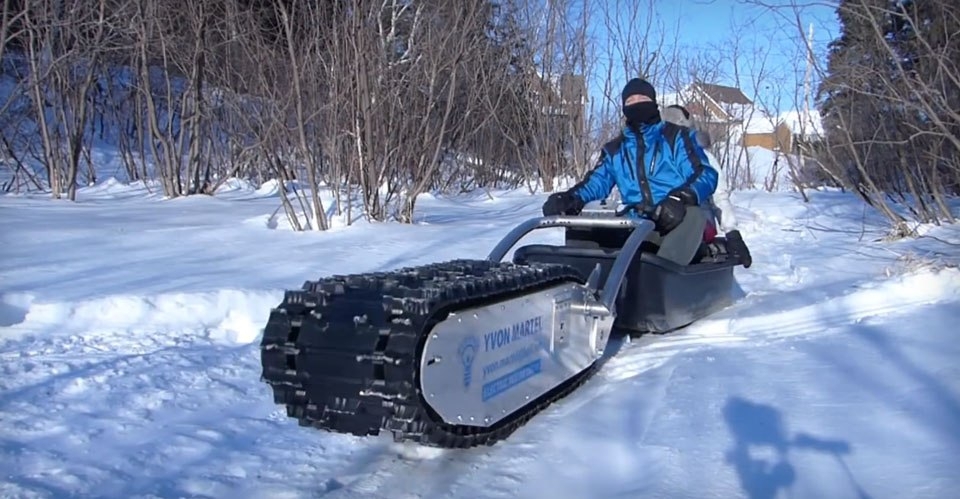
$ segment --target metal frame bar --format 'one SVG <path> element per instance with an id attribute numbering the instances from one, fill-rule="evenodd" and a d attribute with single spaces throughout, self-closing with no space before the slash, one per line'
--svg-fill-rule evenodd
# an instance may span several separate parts
<path id="1" fill-rule="evenodd" d="M 638 218 L 623 218 L 553 216 L 532 218 L 523 222 L 507 233 L 488 255 L 487 259 L 496 262 L 501 261 L 517 242 L 530 232 L 538 229 L 558 227 L 599 228 L 609 228 L 630 230 L 631 234 L 625 242 L 613 264 L 604 286 L 600 293 L 601 302 L 609 312 L 614 313 L 617 293 L 636 254 L 649 233 L 654 230 L 654 224 L 650 220 Z"/>
<path id="2" fill-rule="evenodd" d="M 633 229 L 640 228 L 646 220 L 640 219 L 618 218 L 552 216 L 550 217 L 537 217 L 526 220 L 507 233 L 488 255 L 487 259 L 498 262 L 502 260 L 513 246 L 530 232 L 538 229 L 558 227 L 595 228 L 612 228 Z"/>
<path id="3" fill-rule="evenodd" d="M 605 308 L 615 315 L 615 305 L 619 289 L 634 258 L 648 234 L 654 230 L 653 222 L 642 218 L 633 230 L 621 249 L 610 270 L 600 295 L 601 301 Z"/>

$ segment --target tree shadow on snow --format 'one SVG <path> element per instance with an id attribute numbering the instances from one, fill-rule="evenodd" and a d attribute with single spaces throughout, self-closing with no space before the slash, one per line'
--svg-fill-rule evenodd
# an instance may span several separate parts
<path id="1" fill-rule="evenodd" d="M 922 409 L 918 413 L 924 414 L 932 424 L 940 427 L 944 434 L 952 437 L 957 441 L 960 418 L 960 403 L 948 387 L 926 369 L 920 367 L 916 361 L 910 359 L 897 345 L 895 341 L 890 335 L 880 328 L 862 324 L 853 331 L 856 335 L 880 352 L 889 362 L 885 365 L 897 368 L 906 376 L 925 388 L 926 396 L 914 401 L 913 406 Z"/>
<path id="2" fill-rule="evenodd" d="M 747 497 L 754 499 L 775 498 L 781 489 L 788 490 L 796 480 L 797 473 L 789 458 L 790 449 L 810 450 L 832 455 L 847 474 L 861 499 L 866 499 L 870 497 L 855 480 L 842 457 L 851 453 L 851 446 L 847 441 L 822 439 L 805 433 L 788 434 L 782 414 L 774 407 L 764 404 L 755 403 L 739 397 L 730 397 L 723 410 L 724 418 L 734 439 L 733 448 L 726 453 L 726 460 L 734 467 Z"/>
<path id="3" fill-rule="evenodd" d="M 851 335 L 877 351 L 885 361 L 881 363 L 856 363 L 857 356 L 847 356 L 829 349 L 811 352 L 816 356 L 832 364 L 845 378 L 855 382 L 860 389 L 873 395 L 876 399 L 888 404 L 895 410 L 943 436 L 955 447 L 960 441 L 960 401 L 947 383 L 936 374 L 947 365 L 933 358 L 924 363 L 923 355 L 936 353 L 937 358 L 955 356 L 958 350 L 953 343 L 946 344 L 941 339 L 922 346 L 915 343 L 912 354 L 892 333 L 884 328 L 862 322 L 850 329 Z M 930 325 L 914 326 L 919 332 L 921 328 L 951 328 L 948 318 Z M 912 383 L 920 389 L 910 389 L 901 385 Z"/>

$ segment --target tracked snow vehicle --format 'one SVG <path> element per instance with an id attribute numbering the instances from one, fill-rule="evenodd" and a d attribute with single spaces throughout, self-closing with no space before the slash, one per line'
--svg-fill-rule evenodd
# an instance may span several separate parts
<path id="1" fill-rule="evenodd" d="M 679 266 L 656 256 L 646 240 L 654 225 L 648 220 L 615 216 L 611 210 L 588 210 L 576 217 L 533 218 L 512 229 L 493 249 L 486 260 L 457 260 L 383 272 L 329 277 L 304 283 L 302 289 L 288 291 L 265 325 L 261 345 L 262 377 L 272 388 L 275 403 L 284 405 L 288 415 L 304 426 L 357 435 L 374 435 L 387 430 L 398 441 L 409 440 L 438 447 L 467 447 L 495 443 L 511 434 L 547 405 L 571 392 L 594 373 L 612 332 L 666 332 L 691 323 L 732 303 L 733 269 L 740 262 L 722 259 Z M 553 227 L 567 228 L 563 245 L 532 244 L 517 248 L 510 263 L 501 261 L 529 231 Z"/>

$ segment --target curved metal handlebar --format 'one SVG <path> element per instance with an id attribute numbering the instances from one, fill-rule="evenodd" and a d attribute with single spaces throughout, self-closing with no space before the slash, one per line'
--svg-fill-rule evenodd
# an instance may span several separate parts
<path id="1" fill-rule="evenodd" d="M 602 218 L 557 216 L 531 218 L 521 223 L 505 235 L 489 254 L 487 259 L 498 262 L 502 260 L 513 246 L 528 233 L 534 230 L 546 228 L 561 227 L 584 228 L 604 228 L 635 229 L 641 227 L 646 220 L 626 218 Z"/>
<path id="2" fill-rule="evenodd" d="M 610 270 L 600 295 L 601 300 L 605 308 L 615 314 L 615 302 L 621 284 L 634 257 L 648 234 L 654 230 L 654 223 L 648 219 L 636 218 L 604 218 L 552 216 L 528 219 L 511 230 L 494 248 L 489 254 L 488 260 L 500 262 L 513 246 L 528 233 L 536 229 L 559 227 L 590 228 L 609 228 L 630 230 L 631 233 L 620 250 Z"/>

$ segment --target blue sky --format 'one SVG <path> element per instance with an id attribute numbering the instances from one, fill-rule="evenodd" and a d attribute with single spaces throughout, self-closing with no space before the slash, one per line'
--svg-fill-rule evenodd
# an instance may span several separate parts
<path id="1" fill-rule="evenodd" d="M 672 46 L 676 37 L 683 55 L 690 56 L 699 53 L 711 60 L 723 60 L 721 74 L 713 83 L 736 86 L 735 63 L 742 83 L 738 86 L 753 100 L 774 104 L 782 111 L 798 108 L 797 95 L 802 93 L 798 88 L 802 83 L 805 66 L 795 16 L 799 15 L 805 31 L 811 22 L 814 27 L 813 43 L 822 65 L 828 43 L 839 35 L 839 27 L 835 13 L 834 2 L 806 0 L 653 0 L 654 17 Z M 646 12 L 647 0 L 591 0 L 595 9 L 591 31 L 595 41 L 602 47 L 609 32 L 603 26 L 602 12 L 622 12 L 632 5 L 639 5 L 640 11 L 635 24 L 645 24 L 649 16 Z M 606 64 L 612 59 L 616 67 L 620 54 L 599 52 L 594 60 L 603 76 L 590 86 L 590 93 L 596 98 L 605 75 Z M 755 74 L 763 57 L 757 57 L 757 52 L 765 54 L 765 72 L 769 75 L 762 81 L 762 88 L 754 89 Z M 614 73 L 614 86 L 618 92 L 628 77 L 619 70 Z M 734 63 L 730 47 L 737 38 L 742 53 Z M 666 82 L 653 82 L 660 92 Z M 676 28 L 678 21 L 682 27 L 679 38 Z M 619 14 L 618 19 L 624 23 L 626 14 Z M 796 11 L 790 4 L 797 4 Z"/>

